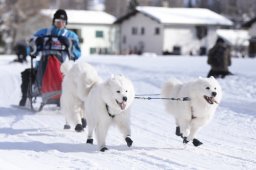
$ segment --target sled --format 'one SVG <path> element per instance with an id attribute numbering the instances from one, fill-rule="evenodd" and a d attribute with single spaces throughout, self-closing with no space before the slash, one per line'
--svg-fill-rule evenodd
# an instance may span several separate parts
<path id="1" fill-rule="evenodd" d="M 71 51 L 70 47 L 72 47 L 72 41 L 68 39 L 69 43 L 69 48 L 65 46 L 62 42 L 59 41 L 60 37 L 63 39 L 63 36 L 43 36 L 39 42 L 32 43 L 34 51 L 31 52 L 31 69 L 29 77 L 28 90 L 28 94 L 27 94 L 29 101 L 31 110 L 34 112 L 38 112 L 42 110 L 45 105 L 56 105 L 59 107 L 60 105 L 61 87 L 63 76 L 60 70 L 61 65 L 67 58 L 71 60 Z M 34 65 L 34 60 L 39 52 L 41 55 L 41 59 Z"/>

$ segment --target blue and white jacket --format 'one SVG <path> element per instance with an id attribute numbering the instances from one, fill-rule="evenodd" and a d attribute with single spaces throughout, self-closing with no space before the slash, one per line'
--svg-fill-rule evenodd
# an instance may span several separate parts
<path id="1" fill-rule="evenodd" d="M 39 37 L 42 37 L 50 35 L 57 36 L 62 36 L 67 37 L 67 38 L 72 40 L 73 43 L 72 48 L 72 55 L 74 60 L 78 59 L 81 55 L 81 51 L 79 43 L 79 39 L 76 33 L 65 28 L 59 29 L 55 26 L 53 25 L 49 28 L 44 28 L 38 31 L 34 34 L 34 38 L 32 39 L 35 39 Z"/>

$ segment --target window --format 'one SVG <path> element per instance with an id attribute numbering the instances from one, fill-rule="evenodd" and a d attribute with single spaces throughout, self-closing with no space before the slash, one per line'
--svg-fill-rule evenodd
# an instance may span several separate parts
<path id="1" fill-rule="evenodd" d="M 173 46 L 173 54 L 176 55 L 181 55 L 181 47 L 179 46 Z"/>
<path id="2" fill-rule="evenodd" d="M 145 34 L 145 30 L 143 26 L 141 29 L 141 35 L 144 35 Z"/>
<path id="3" fill-rule="evenodd" d="M 122 43 L 125 44 L 126 44 L 126 36 L 123 36 Z"/>
<path id="4" fill-rule="evenodd" d="M 201 46 L 200 49 L 199 55 L 202 56 L 207 54 L 207 48 L 205 46 Z"/>
<path id="5" fill-rule="evenodd" d="M 96 31 L 96 38 L 103 38 L 104 36 L 103 31 Z"/>
<path id="6" fill-rule="evenodd" d="M 69 30 L 70 30 L 74 32 L 78 35 L 79 39 L 79 42 L 82 43 L 83 43 L 82 33 L 81 29 L 70 28 Z"/>
<path id="7" fill-rule="evenodd" d="M 132 35 L 137 35 L 137 28 L 136 27 L 132 27 Z"/>
<path id="8" fill-rule="evenodd" d="M 98 51 L 99 49 L 99 54 L 108 54 L 108 49 L 106 48 L 99 48 Z"/>
<path id="9" fill-rule="evenodd" d="M 155 35 L 159 35 L 160 33 L 160 29 L 161 28 L 157 27 L 155 29 Z"/>
<path id="10" fill-rule="evenodd" d="M 95 54 L 96 52 L 96 48 L 90 48 L 90 54 Z"/>
<path id="11" fill-rule="evenodd" d="M 208 31 L 207 26 L 196 26 L 196 30 L 197 38 L 200 40 L 205 37 L 207 36 Z"/>

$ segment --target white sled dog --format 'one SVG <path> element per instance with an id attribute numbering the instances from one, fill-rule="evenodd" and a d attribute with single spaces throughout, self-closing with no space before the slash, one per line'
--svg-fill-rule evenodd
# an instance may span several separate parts
<path id="1" fill-rule="evenodd" d="M 66 124 L 64 125 L 64 129 L 70 129 L 70 123 L 74 123 L 75 125 L 75 131 L 80 132 L 86 127 L 86 120 L 84 117 L 84 101 L 93 85 L 101 79 L 98 75 L 96 70 L 89 64 L 82 60 L 77 60 L 76 62 L 72 61 L 65 61 L 61 66 L 61 70 L 64 75 L 64 78 L 62 84 L 62 94 L 60 100 L 61 109 L 61 113 L 65 115 L 66 120 Z"/>
<path id="2" fill-rule="evenodd" d="M 95 130 L 95 133 L 100 151 L 105 152 L 103 151 L 108 150 L 105 144 L 106 136 L 110 125 L 115 124 L 117 125 L 123 135 L 128 147 L 130 147 L 133 142 L 130 137 L 131 133 L 130 126 L 130 113 L 131 105 L 134 99 L 135 95 L 134 88 L 132 83 L 129 79 L 122 75 L 115 75 L 105 81 L 95 84 L 91 90 L 85 102 L 85 110 L 88 126 L 88 134 L 87 143 L 93 144 L 93 133 Z"/>
<path id="3" fill-rule="evenodd" d="M 176 79 L 170 80 L 165 83 L 162 89 L 162 96 L 168 98 L 180 98 L 187 97 L 190 99 L 186 101 L 178 100 L 180 101 L 175 101 L 165 100 L 165 105 L 166 111 L 174 116 L 176 123 L 176 135 L 183 137 L 183 143 L 185 144 L 192 140 L 193 145 L 196 146 L 203 144 L 202 142 L 195 138 L 197 132 L 203 125 L 207 124 L 214 114 L 220 101 L 222 97 L 222 90 L 217 80 L 213 77 L 207 78 L 203 78 L 199 77 L 201 78 L 186 83 L 182 83 Z"/>

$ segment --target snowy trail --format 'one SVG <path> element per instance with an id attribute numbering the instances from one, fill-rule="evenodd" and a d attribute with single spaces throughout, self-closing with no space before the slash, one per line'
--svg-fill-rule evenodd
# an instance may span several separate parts
<path id="1" fill-rule="evenodd" d="M 256 60 L 246 59 L 234 59 L 231 70 L 238 75 L 219 80 L 224 92 L 224 97 L 212 121 L 198 133 L 198 137 L 204 144 L 196 149 L 190 142 L 185 148 L 180 137 L 175 136 L 175 127 L 174 120 L 165 111 L 161 100 L 135 100 L 131 115 L 133 147 L 128 148 L 118 130 L 114 126 L 110 129 L 107 139 L 107 144 L 110 150 L 104 153 L 99 152 L 97 146 L 86 144 L 87 132 L 77 133 L 72 130 L 63 130 L 64 118 L 59 111 L 53 111 L 47 108 L 41 112 L 35 114 L 28 111 L 11 107 L 12 104 L 17 104 L 20 97 L 20 71 L 29 65 L 7 64 L 12 58 L 7 56 L 0 58 L 0 76 L 1 80 L 0 97 L 0 169 L 22 169 L 31 170 L 35 168 L 52 170 L 59 169 L 65 170 L 76 169 L 165 169 L 177 170 L 184 169 L 214 170 L 218 169 L 247 170 L 253 170 L 256 166 L 256 155 L 255 151 L 256 145 L 256 86 L 255 81 L 256 75 L 254 67 Z M 201 76 L 205 76 L 209 69 L 203 57 L 126 57 L 94 56 L 87 59 L 99 72 L 104 79 L 114 73 L 116 74 L 123 73 L 133 81 L 137 94 L 159 94 L 161 86 L 168 78 L 173 76 L 185 81 Z M 190 70 L 186 71 L 185 61 L 192 64 Z"/>

